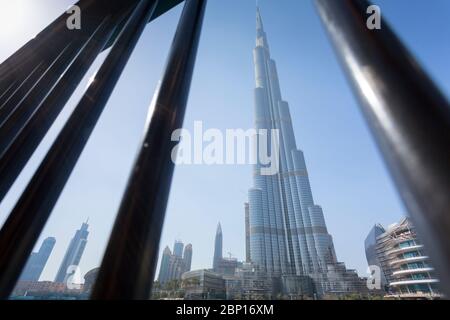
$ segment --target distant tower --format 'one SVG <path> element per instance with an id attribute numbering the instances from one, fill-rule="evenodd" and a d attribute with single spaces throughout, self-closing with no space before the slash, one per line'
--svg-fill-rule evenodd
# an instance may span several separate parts
<path id="1" fill-rule="evenodd" d="M 192 255 L 193 253 L 192 244 L 187 244 L 184 250 L 183 261 L 184 261 L 185 271 L 186 272 L 191 270 Z"/>
<path id="2" fill-rule="evenodd" d="M 55 282 L 59 283 L 63 283 L 66 281 L 68 274 L 67 273 L 69 266 L 78 266 L 87 243 L 87 238 L 89 234 L 88 227 L 89 226 L 86 222 L 82 224 L 80 229 L 76 231 L 76 232 L 70 243 L 63 260 L 61 264 L 55 279 Z"/>
<path id="3" fill-rule="evenodd" d="M 30 256 L 24 269 L 20 277 L 19 281 L 38 281 L 44 268 L 53 249 L 56 242 L 56 239 L 53 237 L 47 237 L 43 242 L 38 252 L 33 252 Z"/>
<path id="4" fill-rule="evenodd" d="M 223 256 L 222 253 L 223 247 L 222 249 L 223 243 L 223 239 L 221 226 L 220 221 L 217 227 L 215 239 L 214 255 L 213 262 L 213 269 L 217 271 L 218 266 L 219 266 Z"/>
<path id="5" fill-rule="evenodd" d="M 183 250 L 184 246 L 183 242 L 179 241 L 180 240 L 175 240 L 173 251 L 173 253 L 175 256 L 182 257 L 183 253 Z"/>
<path id="6" fill-rule="evenodd" d="M 373 266 L 375 265 L 382 268 L 381 262 L 377 254 L 377 238 L 386 232 L 385 228 L 380 224 L 376 224 L 371 230 L 365 240 L 365 248 L 366 258 L 369 266 Z M 387 283 L 386 278 L 383 271 L 381 273 L 381 282 L 383 286 Z"/>
<path id="7" fill-rule="evenodd" d="M 250 262 L 251 261 L 250 242 L 250 228 L 249 209 L 249 204 L 247 203 L 245 203 L 245 236 L 246 246 L 245 245 L 246 252 L 246 262 Z"/>
<path id="8" fill-rule="evenodd" d="M 170 262 L 172 254 L 168 246 L 167 245 L 165 249 L 164 249 L 160 267 L 160 270 L 158 280 L 160 283 L 164 283 L 168 281 L 169 277 L 169 274 Z"/>

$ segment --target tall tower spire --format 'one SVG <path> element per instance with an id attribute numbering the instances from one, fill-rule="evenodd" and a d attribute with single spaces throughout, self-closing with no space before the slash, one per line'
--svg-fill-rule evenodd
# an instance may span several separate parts
<path id="1" fill-rule="evenodd" d="M 259 7 L 257 5 L 256 12 L 256 46 L 259 47 L 263 47 L 267 49 L 268 50 L 269 48 L 266 33 L 265 33 L 262 19 Z"/>
<path id="2" fill-rule="evenodd" d="M 216 271 L 223 257 L 223 239 L 221 225 L 219 221 L 217 228 L 215 238 L 214 254 L 213 263 L 213 269 Z"/>
<path id="3" fill-rule="evenodd" d="M 262 31 L 264 30 L 263 25 L 262 19 L 260 11 L 259 6 L 257 6 L 256 11 L 256 29 L 258 30 L 262 30 Z"/>
<path id="4" fill-rule="evenodd" d="M 309 275 L 317 281 L 317 285 L 322 288 L 322 278 L 326 273 L 328 264 L 333 264 L 336 260 L 332 239 L 327 230 L 321 207 L 314 202 L 303 152 L 297 148 L 289 107 L 288 103 L 282 99 L 276 63 L 271 57 L 266 33 L 264 29 L 260 11 L 257 6 L 256 13 L 256 46 L 254 50 L 255 83 L 256 87 L 254 93 L 255 129 L 277 130 L 280 138 L 279 163 L 279 171 L 276 175 L 270 176 L 260 175 L 260 169 L 264 166 L 260 163 L 255 164 L 253 182 L 254 187 L 249 190 L 249 204 L 248 208 L 249 224 L 250 260 L 272 275 L 279 276 L 284 274 Z"/>

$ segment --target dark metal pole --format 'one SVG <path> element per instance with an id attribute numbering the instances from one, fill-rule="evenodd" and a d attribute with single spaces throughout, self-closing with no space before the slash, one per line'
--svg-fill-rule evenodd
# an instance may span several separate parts
<path id="1" fill-rule="evenodd" d="M 13 142 L 2 154 L 0 151 L 0 194 L 0 201 L 2 200 L 28 161 L 63 108 L 97 56 L 102 50 L 108 41 L 114 29 L 115 19 L 106 17 L 79 55 L 68 69 L 48 96 L 44 100 L 35 113 L 15 137 Z"/>
<path id="2" fill-rule="evenodd" d="M 16 79 L 15 81 L 13 81 L 2 91 L 0 91 L 1 92 L 0 99 L 0 105 L 3 104 L 1 101 L 3 98 L 3 97 L 8 96 L 9 93 L 13 90 L 14 86 L 16 86 L 18 82 Z"/>
<path id="3" fill-rule="evenodd" d="M 363 0 L 316 0 L 317 7 L 357 95 L 361 101 L 362 110 L 384 156 L 401 196 L 430 255 L 440 281 L 442 291 L 450 297 L 450 111 L 450 107 L 446 98 L 396 36 L 384 20 L 380 30 L 369 30 L 365 24 L 369 16 L 366 12 L 370 2 Z"/>
<path id="4" fill-rule="evenodd" d="M 12 82 L 21 78 L 23 74 L 27 75 L 26 71 L 32 66 L 36 65 L 38 61 L 36 59 L 41 57 L 41 54 L 48 54 L 49 47 L 53 50 L 58 50 L 58 45 L 55 41 L 55 39 L 60 40 L 64 38 L 71 40 L 73 36 L 73 32 L 68 30 L 66 26 L 67 13 L 65 12 L 61 15 L 47 27 L 24 45 L 6 60 L 0 64 L 0 91 L 2 91 Z M 84 12 L 89 12 L 103 5 L 97 0 L 79 0 L 76 4 Z M 61 36 L 62 33 L 66 36 Z"/>
<path id="5" fill-rule="evenodd" d="M 17 80 L 12 84 L 14 85 L 10 85 L 8 90 L 4 93 L 0 99 L 0 113 L 4 104 L 5 105 L 29 80 L 31 77 L 35 76 L 35 73 L 39 72 L 38 69 L 39 71 L 42 67 L 43 63 L 42 61 L 38 63 L 37 64 L 37 65 L 32 68 L 24 78 L 23 80 Z"/>
<path id="6" fill-rule="evenodd" d="M 58 66 L 58 64 L 62 63 L 60 59 L 64 59 L 65 55 L 70 49 L 70 44 L 68 44 L 60 51 L 54 60 L 49 59 L 49 60 L 43 62 L 30 77 L 28 77 L 26 81 L 24 81 L 22 85 L 0 108 L 0 127 L 4 122 L 13 112 L 18 105 L 23 102 L 28 95 L 34 90 L 45 76 L 48 77 L 53 68 Z"/>
<path id="7" fill-rule="evenodd" d="M 28 257 L 68 179 L 114 88 L 128 60 L 150 17 L 158 4 L 158 0 L 140 0 L 120 35 L 100 69 L 94 81 L 89 87 L 55 141 L 12 211 L 0 231 L 0 298 L 7 298 L 14 286 Z"/>
<path id="8" fill-rule="evenodd" d="M 0 118 L 0 155 L 4 150 L 10 144 L 16 135 L 27 121 L 40 105 L 43 99 L 47 96 L 66 69 L 80 51 L 87 39 L 80 39 L 71 43 L 68 47 L 47 71 L 30 92 L 27 96 L 23 97 L 21 101 L 13 108 L 2 122 Z"/>
<path id="9" fill-rule="evenodd" d="M 26 80 L 21 87 L 9 97 L 5 103 L 1 104 L 0 111 L 0 127 L 4 127 L 7 122 L 9 122 L 9 128 L 3 128 L 0 134 L 0 154 L 4 149 L 5 145 L 9 143 L 14 133 L 10 127 L 13 126 L 20 128 L 55 84 L 61 75 L 76 56 L 103 19 L 99 17 L 108 15 L 109 9 L 105 8 L 91 9 L 95 12 L 91 15 L 87 11 L 83 26 L 81 30 L 71 30 L 67 29 L 64 19 L 60 19 L 51 25 L 56 25 L 54 28 L 48 27 L 41 41 L 34 52 L 29 48 L 27 60 L 31 60 L 23 66 L 19 65 L 16 69 L 14 73 L 17 78 L 21 78 L 29 72 L 30 65 L 35 64 L 38 59 L 44 62 L 38 69 L 35 75 Z"/>
<path id="10" fill-rule="evenodd" d="M 92 299 L 148 299 L 152 285 L 157 259 L 159 242 L 174 168 L 174 164 L 171 159 L 171 153 L 176 143 L 170 140 L 172 132 L 182 126 L 190 87 L 206 4 L 206 0 L 187 0 L 176 33 L 160 88 L 156 93 L 150 122 L 148 123 L 139 154 L 133 168 L 115 223 L 92 295 Z"/>

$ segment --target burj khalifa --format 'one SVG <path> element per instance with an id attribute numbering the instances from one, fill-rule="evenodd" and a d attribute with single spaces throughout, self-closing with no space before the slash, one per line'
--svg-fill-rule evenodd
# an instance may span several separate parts
<path id="1" fill-rule="evenodd" d="M 272 276 L 290 275 L 309 276 L 314 279 L 323 279 L 328 265 L 337 263 L 332 237 L 328 232 L 321 207 L 314 202 L 303 152 L 297 148 L 288 103 L 282 99 L 276 64 L 270 55 L 270 50 L 259 9 L 257 9 L 257 32 L 256 47 L 253 52 L 255 72 L 256 87 L 254 91 L 254 105 L 255 127 L 258 131 L 262 129 L 269 131 L 277 130 L 279 137 L 279 152 L 280 156 L 278 173 L 271 175 L 265 175 L 261 174 L 262 163 L 257 163 L 254 168 L 253 177 L 254 187 L 249 190 L 248 214 L 249 218 L 250 260 Z"/>

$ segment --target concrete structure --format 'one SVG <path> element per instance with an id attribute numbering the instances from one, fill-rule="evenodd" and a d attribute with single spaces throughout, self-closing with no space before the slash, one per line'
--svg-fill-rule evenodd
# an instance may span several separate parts
<path id="1" fill-rule="evenodd" d="M 225 281 L 222 276 L 209 270 L 197 270 L 193 271 L 187 272 L 182 275 L 182 287 L 185 291 L 185 299 L 200 299 L 204 300 L 213 299 L 225 299 L 226 297 Z"/>
<path id="2" fill-rule="evenodd" d="M 53 237 L 47 237 L 43 242 L 38 252 L 33 252 L 30 256 L 24 269 L 18 281 L 31 281 L 37 282 L 39 279 L 45 266 L 57 240 Z"/>
<path id="3" fill-rule="evenodd" d="M 360 278 L 355 270 L 351 270 L 347 269 L 344 263 L 338 263 L 336 264 L 328 264 L 327 281 L 327 285 L 326 292 L 328 295 L 343 296 L 351 294 L 358 294 L 367 295 L 369 294 L 369 290 L 367 286 L 367 278 Z"/>
<path id="4" fill-rule="evenodd" d="M 89 234 L 88 229 L 88 222 L 82 224 L 81 229 L 77 230 L 69 245 L 59 269 L 54 282 L 60 283 L 64 283 L 69 275 L 70 270 L 68 269 L 71 267 L 77 267 L 79 264 L 87 242 L 87 238 Z"/>
<path id="5" fill-rule="evenodd" d="M 276 295 L 275 291 L 276 289 L 276 283 L 273 278 L 263 271 L 260 270 L 259 266 L 249 263 L 244 263 L 236 269 L 234 276 L 224 276 L 227 295 L 227 299 L 232 300 L 242 300 L 269 299 L 273 299 Z"/>
<path id="6" fill-rule="evenodd" d="M 415 229 L 410 219 L 404 217 L 401 221 L 390 226 L 380 235 L 376 239 L 376 255 L 388 284 L 388 291 L 390 296 L 405 298 L 439 298 L 441 295 L 438 289 L 439 280 L 435 276 L 434 270 L 427 255 L 424 247 L 418 238 Z"/>
<path id="7" fill-rule="evenodd" d="M 224 275 L 233 275 L 236 273 L 236 269 L 243 264 L 240 262 L 235 258 L 222 258 L 218 263 L 217 267 L 214 271 L 219 274 Z"/>

